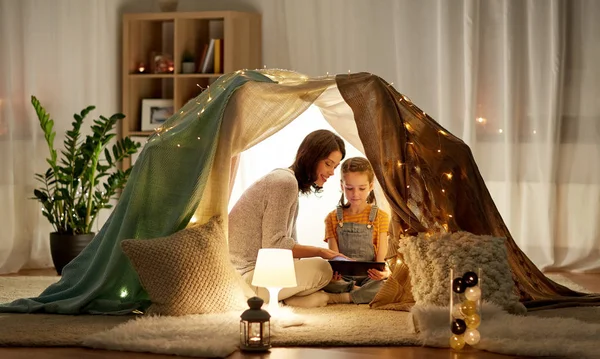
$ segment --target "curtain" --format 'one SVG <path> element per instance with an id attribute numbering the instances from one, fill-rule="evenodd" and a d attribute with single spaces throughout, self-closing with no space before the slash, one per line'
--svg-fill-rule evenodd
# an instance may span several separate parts
<path id="1" fill-rule="evenodd" d="M 600 136 L 600 43 L 596 40 L 600 30 L 600 3 L 593 0 L 448 0 L 336 0 L 181 0 L 178 11 L 232 10 L 261 12 L 263 19 L 263 62 L 266 67 L 292 69 L 311 76 L 364 71 L 379 75 L 409 97 L 439 123 L 470 146 L 483 177 L 515 241 L 539 267 L 548 270 L 600 271 Z M 28 99 L 35 94 L 55 118 L 56 144 L 62 143 L 62 134 L 70 125 L 73 113 L 92 103 L 98 107 L 94 114 L 111 114 L 119 110 L 120 37 L 120 11 L 158 11 L 154 1 L 127 0 L 0 0 L 0 181 L 0 273 L 13 272 L 23 267 L 43 267 L 51 265 L 47 237 L 51 229 L 35 200 L 28 200 L 35 185 L 33 174 L 44 170 L 47 148 Z M 294 136 L 325 125 L 306 122 L 306 127 L 285 137 L 270 137 L 278 145 L 265 142 L 267 153 L 277 153 L 281 143 L 295 150 Z M 255 179 L 252 164 L 259 160 L 270 169 L 277 164 L 242 153 L 237 178 Z M 340 195 L 334 179 L 328 183 L 320 203 L 328 210 Z M 300 213 L 304 229 L 323 222 L 321 214 Z M 98 228 L 110 213 L 103 212 Z M 245 187 L 237 184 L 233 194 Z"/>
<path id="2" fill-rule="evenodd" d="M 49 237 L 52 227 L 41 213 L 41 208 L 38 202 L 29 198 L 33 197 L 33 190 L 38 184 L 34 179 L 34 173 L 46 172 L 48 149 L 30 100 L 32 94 L 37 97 L 55 121 L 56 137 L 54 141 L 55 148 L 61 149 L 66 129 L 70 129 L 74 114 L 89 105 L 96 105 L 96 110 L 90 115 L 111 115 L 119 110 L 119 80 L 120 66 L 119 59 L 120 17 L 119 12 L 120 0 L 97 1 L 57 0 L 51 1 L 37 0 L 0 0 L 0 101 L 0 204 L 0 273 L 15 272 L 22 268 L 52 267 L 49 248 Z M 109 213 L 103 213 L 98 226 L 105 220 Z M 85 134 L 90 133 L 85 123 L 83 129 Z"/>
<path id="3" fill-rule="evenodd" d="M 600 30 L 600 3 L 591 0 L 561 1 L 557 0 L 427 1 L 394 0 L 370 2 L 357 0 L 335 1 L 308 0 L 300 2 L 290 0 L 273 4 L 271 16 L 283 16 L 285 20 L 263 19 L 266 34 L 286 44 L 289 56 L 283 57 L 265 43 L 264 65 L 292 69 L 311 76 L 364 71 L 373 73 L 384 78 L 452 133 L 462 139 L 471 147 L 480 171 L 492 196 L 516 242 L 539 268 L 549 270 L 600 271 L 600 163 L 600 42 L 596 41 Z M 322 218 L 313 218 L 312 225 L 321 222 Z"/>

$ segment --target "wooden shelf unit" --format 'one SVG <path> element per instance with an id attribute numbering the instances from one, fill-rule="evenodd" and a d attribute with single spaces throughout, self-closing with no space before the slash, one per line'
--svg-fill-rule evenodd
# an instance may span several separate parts
<path id="1" fill-rule="evenodd" d="M 208 11 L 203 12 L 137 13 L 123 14 L 122 86 L 122 111 L 126 116 L 121 123 L 121 136 L 149 136 L 153 131 L 141 131 L 142 99 L 172 99 L 175 112 L 187 102 L 195 97 L 222 74 L 236 71 L 240 69 L 254 69 L 262 67 L 262 35 L 260 14 L 234 11 Z M 222 39 L 223 51 L 223 73 L 200 73 L 202 52 L 212 37 Z M 151 63 L 152 54 L 169 54 L 173 61 L 173 71 L 169 73 L 153 73 Z M 182 73 L 182 57 L 186 51 L 194 56 L 196 73 Z M 139 73 L 140 64 L 144 64 L 145 72 Z M 124 161 L 123 168 L 130 167 L 129 161 Z"/>

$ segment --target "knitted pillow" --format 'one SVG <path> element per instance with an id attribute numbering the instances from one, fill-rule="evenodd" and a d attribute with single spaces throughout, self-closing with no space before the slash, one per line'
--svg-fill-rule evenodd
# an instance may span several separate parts
<path id="1" fill-rule="evenodd" d="M 166 237 L 150 239 L 131 239 L 122 241 L 121 246 L 124 252 L 130 260 L 138 274 L 142 285 L 148 293 L 152 303 L 145 314 L 170 315 L 174 316 L 221 312 L 247 309 L 246 298 L 254 294 L 233 267 L 230 261 L 221 216 L 214 216 L 206 224 L 189 227 Z"/>
<path id="2" fill-rule="evenodd" d="M 454 268 L 459 274 L 470 270 L 482 269 L 482 285 L 483 299 L 497 304 L 511 313 L 520 314 L 527 312 L 525 308 L 514 291 L 514 284 L 510 267 L 504 238 L 499 238 L 483 235 L 479 236 L 466 232 L 442 233 L 430 235 L 421 233 L 416 237 L 403 237 L 400 241 L 399 248 L 410 270 L 412 293 L 417 304 L 429 304 L 447 306 L 449 302 L 450 268 Z"/>
<path id="3" fill-rule="evenodd" d="M 396 257 L 391 259 L 393 263 L 389 266 L 392 267 L 392 273 L 369 304 L 372 309 L 390 310 L 405 311 L 409 311 L 415 303 L 412 293 L 411 283 L 408 268 L 400 253 Z"/>

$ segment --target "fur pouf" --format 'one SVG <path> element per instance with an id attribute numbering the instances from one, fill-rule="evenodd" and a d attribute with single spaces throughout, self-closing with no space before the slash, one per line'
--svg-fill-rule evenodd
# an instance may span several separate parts
<path id="1" fill-rule="evenodd" d="M 597 342 L 600 335 L 600 322 L 590 323 L 578 319 L 558 317 L 538 317 L 543 311 L 537 312 L 533 315 L 511 315 L 495 304 L 485 302 L 482 306 L 482 322 L 478 329 L 481 335 L 481 341 L 473 347 L 478 349 L 505 354 L 535 356 L 563 356 L 581 358 L 597 358 L 600 354 L 600 347 Z M 451 336 L 449 317 L 449 308 L 431 305 L 415 305 L 411 311 L 415 327 L 423 344 L 428 346 L 449 348 L 449 340 Z M 596 320 L 600 314 L 600 307 L 580 308 L 576 310 L 589 312 Z M 566 314 L 576 308 L 565 308 L 562 313 Z"/>

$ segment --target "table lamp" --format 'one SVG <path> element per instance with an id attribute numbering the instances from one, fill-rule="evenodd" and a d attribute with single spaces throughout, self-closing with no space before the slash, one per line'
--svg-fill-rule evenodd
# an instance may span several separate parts
<path id="1" fill-rule="evenodd" d="M 278 301 L 278 293 L 282 288 L 293 287 L 297 286 L 294 261 L 291 249 L 264 248 L 259 250 L 252 282 L 253 286 L 263 287 L 267 289 L 269 293 L 269 298 L 268 311 L 272 314 L 277 313 L 279 308 Z"/>

